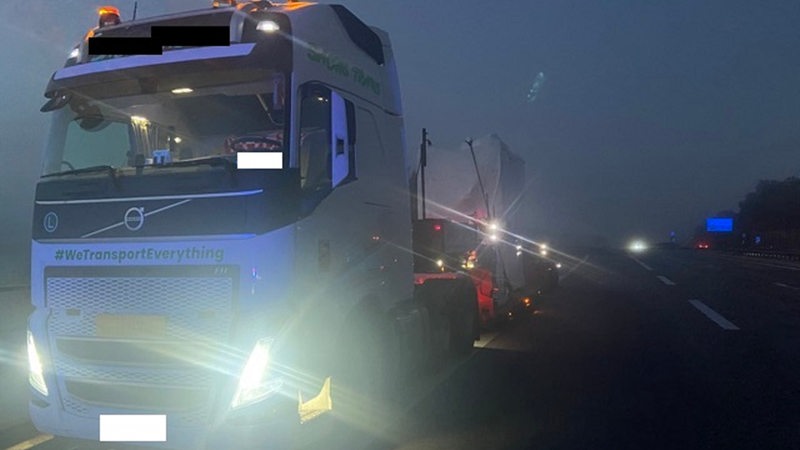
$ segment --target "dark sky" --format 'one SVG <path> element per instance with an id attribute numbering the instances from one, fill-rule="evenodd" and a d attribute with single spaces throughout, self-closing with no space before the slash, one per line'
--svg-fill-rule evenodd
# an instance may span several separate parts
<path id="1" fill-rule="evenodd" d="M 525 199 L 530 226 L 526 231 L 536 239 L 565 232 L 625 239 L 635 234 L 659 240 L 675 229 L 682 238 L 708 215 L 723 209 L 735 209 L 738 201 L 761 179 L 783 178 L 800 173 L 800 4 L 796 0 L 759 2 L 735 0 L 621 1 L 404 1 L 345 0 L 341 1 L 366 22 L 387 30 L 392 37 L 399 69 L 406 119 L 408 147 L 418 148 L 420 127 L 427 126 L 436 145 L 455 148 L 468 136 L 478 137 L 495 132 L 526 160 L 531 183 Z M 27 240 L 33 187 L 38 169 L 45 117 L 38 111 L 47 79 L 75 42 L 95 22 L 94 9 L 101 3 L 83 0 L 32 0 L 0 3 L 2 48 L 0 131 L 0 198 L 4 239 Z M 139 17 L 189 7 L 205 7 L 210 1 L 198 0 L 139 1 Z M 527 92 L 540 71 L 547 79 L 534 103 L 527 102 Z M 115 2 L 129 19 L 133 1 Z"/>

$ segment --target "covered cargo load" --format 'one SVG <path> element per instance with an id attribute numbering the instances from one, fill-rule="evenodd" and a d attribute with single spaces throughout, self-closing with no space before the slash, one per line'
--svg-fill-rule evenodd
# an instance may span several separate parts
<path id="1" fill-rule="evenodd" d="M 515 223 L 515 214 L 524 189 L 525 179 L 525 161 L 511 151 L 498 135 L 492 134 L 473 141 L 472 145 L 491 211 L 487 211 L 468 144 L 464 142 L 457 150 L 432 145 L 427 148 L 426 189 L 427 215 L 430 218 L 445 218 L 462 222 L 469 218 L 485 221 L 490 218 L 498 220 L 506 229 L 513 230 L 520 224 Z"/>

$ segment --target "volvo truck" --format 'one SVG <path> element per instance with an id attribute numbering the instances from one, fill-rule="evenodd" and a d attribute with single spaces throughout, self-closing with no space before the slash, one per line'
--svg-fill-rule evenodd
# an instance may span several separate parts
<path id="1" fill-rule="evenodd" d="M 217 1 L 205 9 L 126 21 L 114 7 L 101 8 L 98 27 L 90 30 L 48 82 L 43 109 L 51 120 L 35 197 L 31 271 L 32 314 L 28 324 L 30 416 L 38 430 L 58 436 L 94 440 L 133 440 L 171 448 L 241 448 L 292 445 L 321 422 L 372 427 L 393 386 L 419 362 L 472 347 L 475 301 L 461 280 L 414 284 L 410 181 L 395 60 L 387 33 L 366 25 L 343 6 L 326 4 Z M 153 435 L 137 435 L 139 420 L 147 419 Z"/>

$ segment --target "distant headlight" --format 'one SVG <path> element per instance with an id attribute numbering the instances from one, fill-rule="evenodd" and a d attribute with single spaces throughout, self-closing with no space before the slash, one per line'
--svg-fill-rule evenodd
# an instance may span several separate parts
<path id="1" fill-rule="evenodd" d="M 639 253 L 646 251 L 648 248 L 647 244 L 644 241 L 640 240 L 633 240 L 628 246 L 628 250 L 632 252 Z"/>
<path id="2" fill-rule="evenodd" d="M 33 335 L 28 329 L 27 334 L 27 348 L 29 368 L 29 383 L 37 391 L 46 396 L 48 395 L 48 390 L 44 379 L 43 370 L 43 366 L 35 344 Z"/>
<path id="3" fill-rule="evenodd" d="M 274 340 L 268 338 L 262 338 L 257 341 L 240 376 L 236 392 L 231 403 L 231 408 L 238 408 L 264 399 L 277 392 L 281 388 L 283 383 L 281 379 L 271 376 L 270 371 L 272 363 L 271 360 L 271 348 Z"/>

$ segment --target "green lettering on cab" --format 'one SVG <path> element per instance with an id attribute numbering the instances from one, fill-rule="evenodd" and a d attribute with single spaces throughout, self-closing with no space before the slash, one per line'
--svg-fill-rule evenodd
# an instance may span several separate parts
<path id="1" fill-rule="evenodd" d="M 351 66 L 346 62 L 320 50 L 312 48 L 307 52 L 307 56 L 310 61 L 320 64 L 331 72 L 344 77 L 350 77 L 352 73 L 352 80 L 360 86 L 367 88 L 372 91 L 375 95 L 380 95 L 381 91 L 381 87 L 380 83 L 362 69 L 356 66 Z"/>

